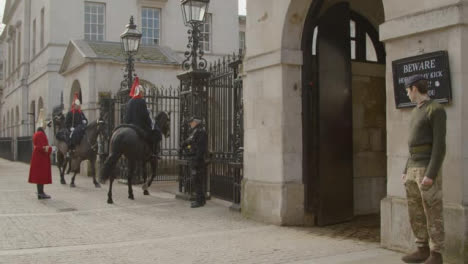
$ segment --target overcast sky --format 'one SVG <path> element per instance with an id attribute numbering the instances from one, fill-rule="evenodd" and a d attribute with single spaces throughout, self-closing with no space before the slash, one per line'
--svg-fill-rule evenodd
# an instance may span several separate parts
<path id="1" fill-rule="evenodd" d="M 246 15 L 246 0 L 239 0 L 239 14 L 242 15 Z M 3 1 L 5 0 L 0 0 Z"/>

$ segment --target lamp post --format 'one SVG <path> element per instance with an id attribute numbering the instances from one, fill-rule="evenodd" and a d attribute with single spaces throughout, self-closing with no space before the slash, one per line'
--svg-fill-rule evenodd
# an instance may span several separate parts
<path id="1" fill-rule="evenodd" d="M 126 73 L 125 77 L 127 80 L 127 87 L 129 91 L 133 83 L 134 61 L 134 56 L 138 52 L 142 35 L 136 28 L 136 26 L 134 23 L 134 19 L 131 15 L 129 25 L 126 25 L 126 30 L 122 33 L 120 37 L 123 51 L 127 54 L 127 64 L 125 69 Z"/>
<path id="2" fill-rule="evenodd" d="M 192 28 L 188 31 L 189 37 L 189 42 L 187 46 L 190 50 L 185 52 L 185 56 L 186 58 L 182 64 L 182 68 L 185 70 L 191 70 L 206 69 L 207 61 L 203 57 L 204 53 L 200 46 L 200 26 L 204 23 L 210 0 L 181 0 L 181 5 L 183 18 L 185 26 L 189 26 Z"/>
<path id="3" fill-rule="evenodd" d="M 185 52 L 185 59 L 182 63 L 182 69 L 185 71 L 177 76 L 181 83 L 180 98 L 180 119 L 179 134 L 181 139 L 186 139 L 189 135 L 188 121 L 191 117 L 195 116 L 201 119 L 202 123 L 206 124 L 208 116 L 208 92 L 210 73 L 206 70 L 207 66 L 207 61 L 203 57 L 204 53 L 202 47 L 200 47 L 201 33 L 200 29 L 205 21 L 206 14 L 208 10 L 209 0 L 181 0 L 181 6 L 184 24 L 189 27 L 188 34 L 189 34 L 187 47 L 189 50 Z M 186 199 L 190 198 L 193 190 L 192 181 L 193 181 L 192 172 L 192 166 L 189 160 L 189 155 L 181 150 L 179 157 L 180 167 L 179 193 L 177 196 Z M 203 180 L 203 188 L 205 193 L 209 192 L 208 188 L 206 175 Z"/>

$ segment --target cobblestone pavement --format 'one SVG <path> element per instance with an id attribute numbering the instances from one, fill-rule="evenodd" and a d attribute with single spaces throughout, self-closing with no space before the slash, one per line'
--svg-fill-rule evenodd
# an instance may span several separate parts
<path id="1" fill-rule="evenodd" d="M 340 263 L 345 264 L 377 263 L 382 264 L 399 263 L 401 254 L 383 249 L 371 239 L 353 240 L 352 232 L 347 234 L 343 225 L 337 228 L 291 228 L 274 226 L 247 220 L 238 213 L 229 211 L 226 207 L 215 201 L 209 201 L 205 207 L 197 209 L 190 209 L 188 202 L 174 199 L 174 194 L 166 191 L 167 183 L 155 183 L 151 190 L 151 196 L 143 196 L 140 186 L 134 186 L 135 200 L 127 200 L 127 186 L 120 184 L 114 184 L 114 205 L 107 205 L 107 185 L 100 189 L 94 188 L 91 178 L 77 176 L 76 182 L 77 188 L 71 188 L 67 185 L 59 185 L 58 169 L 53 166 L 53 176 L 54 184 L 45 186 L 45 191 L 52 196 L 51 200 L 37 200 L 35 186 L 27 183 L 29 165 L 11 162 L 0 159 L 0 263 L 16 264 L 31 263 L 72 263 L 101 264 L 136 263 L 140 264 L 153 263 L 183 264 L 188 263 L 266 263 L 323 264 Z M 363 228 L 364 238 L 373 232 Z"/>

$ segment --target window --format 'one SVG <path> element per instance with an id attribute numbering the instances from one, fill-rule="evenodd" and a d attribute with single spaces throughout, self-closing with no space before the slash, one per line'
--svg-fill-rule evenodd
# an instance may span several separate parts
<path id="1" fill-rule="evenodd" d="M 160 32 L 161 10 L 157 8 L 142 8 L 142 45 L 156 45 L 160 43 Z"/>
<path id="2" fill-rule="evenodd" d="M 32 31 L 33 29 L 32 44 L 32 53 L 34 57 L 36 53 L 36 21 L 34 18 L 33 23 L 33 27 Z"/>
<path id="3" fill-rule="evenodd" d="M 241 31 L 240 33 L 239 31 L 239 48 L 240 50 L 244 50 L 245 48 L 245 32 Z"/>
<path id="4" fill-rule="evenodd" d="M 105 32 L 104 33 L 105 25 L 105 5 L 100 3 L 95 3 L 85 2 L 85 39 L 95 41 L 103 41 Z"/>
<path id="5" fill-rule="evenodd" d="M 16 34 L 13 35 L 12 50 L 12 72 L 14 72 L 16 68 L 15 62 L 16 48 Z"/>
<path id="6" fill-rule="evenodd" d="M 351 20 L 350 23 L 350 38 L 351 44 L 350 42 L 351 52 L 351 59 L 354 60 L 356 59 L 356 34 L 356 25 L 355 21 Z"/>
<path id="7" fill-rule="evenodd" d="M 352 13 L 350 23 L 349 21 L 350 31 L 350 54 L 351 60 L 365 62 L 371 62 L 384 63 L 385 57 L 385 52 L 383 44 L 378 39 L 378 32 L 374 28 L 367 20 L 356 13 Z M 312 46 L 312 55 L 317 55 L 318 47 L 319 27 L 315 26 L 313 33 Z"/>
<path id="8" fill-rule="evenodd" d="M 204 51 L 205 52 L 211 52 L 211 46 L 212 20 L 212 15 L 210 14 L 206 14 L 205 18 L 205 22 L 200 25 L 200 49 Z"/>
<path id="9" fill-rule="evenodd" d="M 17 48 L 17 67 L 19 68 L 21 65 L 21 31 L 18 31 L 17 43 L 18 47 Z M 17 74 L 17 78 L 19 78 L 20 74 L 20 70 L 18 68 Z"/>
<path id="10" fill-rule="evenodd" d="M 45 11 L 43 7 L 41 10 L 40 24 L 41 28 L 40 35 L 40 49 L 42 50 L 44 47 L 44 31 L 45 23 L 44 21 Z"/>

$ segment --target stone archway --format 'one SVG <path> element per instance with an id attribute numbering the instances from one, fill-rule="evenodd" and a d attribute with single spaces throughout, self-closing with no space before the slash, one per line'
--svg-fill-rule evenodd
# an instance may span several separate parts
<path id="1" fill-rule="evenodd" d="M 80 84 L 78 80 L 74 80 L 74 82 L 73 82 L 69 98 L 70 107 L 72 104 L 76 93 L 78 96 L 79 101 L 80 99 L 81 104 L 83 104 L 82 95 L 81 85 Z"/>
<path id="2" fill-rule="evenodd" d="M 309 28 L 305 27 L 309 13 L 322 3 L 330 6 L 341 1 L 335 0 L 297 0 L 293 1 L 273 0 L 271 5 L 264 5 L 259 1 L 247 1 L 247 18 L 249 22 L 246 39 L 248 48 L 244 70 L 247 74 L 244 89 L 245 125 L 244 137 L 245 143 L 244 176 L 242 192 L 242 213 L 247 216 L 259 220 L 282 225 L 303 225 L 314 224 L 315 215 L 305 210 L 306 182 L 303 169 L 303 151 L 304 135 L 302 125 L 304 79 L 301 71 L 304 63 L 303 50 L 303 36 Z M 350 8 L 364 14 L 369 14 L 369 4 L 377 1 L 359 0 L 352 3 Z M 374 27 L 383 22 L 383 10 L 382 1 L 378 1 L 380 22 L 373 17 L 369 20 Z M 316 10 L 314 16 L 320 15 L 320 10 Z"/>

